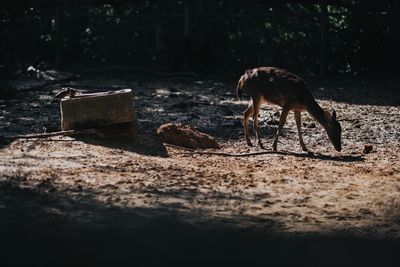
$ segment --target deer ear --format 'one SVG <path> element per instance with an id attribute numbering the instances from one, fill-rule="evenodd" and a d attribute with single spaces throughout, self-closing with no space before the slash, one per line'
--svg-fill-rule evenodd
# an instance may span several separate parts
<path id="1" fill-rule="evenodd" d="M 253 70 L 252 71 L 252 72 L 250 76 L 251 78 L 256 77 L 258 77 L 258 71 L 259 70 L 255 69 Z"/>
<path id="2" fill-rule="evenodd" d="M 258 70 L 256 69 L 247 69 L 245 73 L 247 77 L 248 76 L 250 78 L 258 77 Z"/>
<path id="3" fill-rule="evenodd" d="M 337 116 L 336 112 L 333 108 L 332 111 L 332 119 L 335 120 L 336 120 Z"/>

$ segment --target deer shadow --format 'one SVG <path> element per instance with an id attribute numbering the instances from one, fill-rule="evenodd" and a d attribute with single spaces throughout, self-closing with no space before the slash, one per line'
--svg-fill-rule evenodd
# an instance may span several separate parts
<path id="1" fill-rule="evenodd" d="M 310 152 L 312 151 L 304 152 L 300 152 L 282 151 L 284 150 L 278 151 L 274 151 L 270 150 L 272 151 L 266 151 L 254 152 L 254 155 L 258 155 L 271 154 L 287 156 L 302 158 L 316 159 L 321 160 L 333 161 L 348 162 L 361 162 L 365 160 L 362 156 L 353 156 L 349 155 L 335 156 L 325 154 L 317 152 Z"/>
<path id="2" fill-rule="evenodd" d="M 347 155 L 334 156 L 316 152 L 311 152 L 311 151 L 300 153 L 288 151 L 275 151 L 271 150 L 269 151 L 265 149 L 260 149 L 261 151 L 240 154 L 218 153 L 216 153 L 222 156 L 233 157 L 243 157 L 263 155 L 279 155 L 297 157 L 302 158 L 306 158 L 322 160 L 330 161 L 347 162 L 361 162 L 365 160 L 362 156 L 356 155 L 357 156 Z M 207 154 L 207 152 L 197 152 L 200 154 Z"/>
<path id="3" fill-rule="evenodd" d="M 303 158 L 307 158 L 314 159 L 330 161 L 349 162 L 361 162 L 365 160 L 362 156 L 357 155 L 351 156 L 353 155 L 342 155 L 334 156 L 325 154 L 318 152 L 313 152 L 309 151 L 306 153 L 301 153 L 282 151 L 277 151 L 276 153 L 278 154 L 291 156 Z"/>

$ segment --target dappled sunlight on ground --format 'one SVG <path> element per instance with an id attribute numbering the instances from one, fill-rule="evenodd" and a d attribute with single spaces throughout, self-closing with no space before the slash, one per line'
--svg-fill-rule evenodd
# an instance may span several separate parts
<path id="1" fill-rule="evenodd" d="M 155 128 L 166 122 L 180 122 L 189 124 L 216 137 L 223 148 L 217 151 L 234 154 L 266 151 L 245 145 L 241 123 L 241 114 L 247 106 L 247 101 L 236 101 L 231 87 L 222 83 L 189 81 L 170 83 L 168 88 L 161 82 L 138 82 L 133 79 L 125 82 L 133 85 L 140 128 L 141 139 L 138 145 L 114 140 L 98 140 L 87 137 L 76 139 L 68 137 L 55 137 L 37 140 L 18 140 L 2 145 L 0 152 L 0 227 L 7 232 L 34 232 L 59 235 L 65 231 L 73 236 L 89 229 L 126 229 L 139 232 L 149 225 L 174 222 L 181 226 L 171 229 L 173 233 L 186 230 L 197 238 L 205 231 L 222 228 L 228 231 L 254 231 L 259 234 L 286 236 L 323 235 L 344 235 L 356 238 L 382 238 L 390 240 L 400 237 L 400 110 L 398 106 L 386 105 L 355 104 L 325 100 L 318 101 L 323 107 L 336 109 L 343 128 L 343 150 L 340 154 L 334 150 L 322 128 L 307 115 L 303 115 L 303 135 L 307 146 L 313 153 L 301 152 L 293 116 L 289 116 L 278 145 L 278 153 L 271 152 L 272 139 L 277 127 L 273 122 L 279 119 L 280 110 L 276 107 L 266 106 L 260 114 L 261 134 L 267 153 L 244 157 L 192 154 L 181 154 L 182 150 L 163 146 L 155 136 Z M 56 130 L 59 124 L 57 105 L 45 106 L 47 99 L 41 91 L 27 91 L 19 98 L 4 100 L 0 103 L 5 108 L 1 118 L 1 132 L 13 134 L 40 132 L 42 126 Z M 366 143 L 373 146 L 372 153 L 362 153 Z M 41 107 L 33 108 L 27 103 L 39 102 Z M 79 86 L 84 88 L 85 84 L 82 80 Z M 153 236 L 152 240 L 162 242 Z"/>

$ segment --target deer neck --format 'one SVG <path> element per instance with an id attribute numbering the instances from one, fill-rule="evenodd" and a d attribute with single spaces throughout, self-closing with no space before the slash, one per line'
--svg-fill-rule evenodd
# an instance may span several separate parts
<path id="1" fill-rule="evenodd" d="M 327 123 L 326 122 L 325 112 L 314 99 L 313 100 L 309 106 L 308 105 L 307 110 L 314 119 L 325 128 Z"/>

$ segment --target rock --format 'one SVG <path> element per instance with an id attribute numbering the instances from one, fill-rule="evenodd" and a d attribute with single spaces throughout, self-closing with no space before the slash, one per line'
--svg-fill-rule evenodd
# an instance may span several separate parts
<path id="1" fill-rule="evenodd" d="M 163 142 L 168 143 L 179 146 L 186 147 L 194 149 L 220 148 L 220 147 L 216 140 L 211 136 L 207 134 L 201 132 L 188 125 L 184 125 L 180 123 L 176 124 L 171 123 L 167 123 L 160 126 L 157 130 L 157 135 L 161 138 Z"/>
<path id="2" fill-rule="evenodd" d="M 272 120 L 267 121 L 267 125 L 279 125 L 279 121 L 277 120 L 272 119 Z"/>
<path id="3" fill-rule="evenodd" d="M 314 122 L 310 122 L 309 124 L 308 122 L 307 128 L 316 128 L 316 123 Z"/>
<path id="4" fill-rule="evenodd" d="M 315 122 L 308 122 L 310 123 L 303 122 L 303 126 L 309 128 L 316 128 L 316 126 Z"/>
<path id="5" fill-rule="evenodd" d="M 366 154 L 370 153 L 373 149 L 373 146 L 371 145 L 364 145 L 363 153 Z"/>

